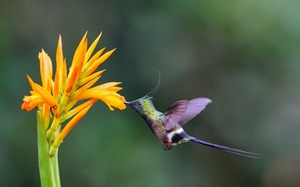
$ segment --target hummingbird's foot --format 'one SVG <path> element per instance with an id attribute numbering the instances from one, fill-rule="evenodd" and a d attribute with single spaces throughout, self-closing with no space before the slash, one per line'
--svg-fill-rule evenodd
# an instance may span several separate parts
<path id="1" fill-rule="evenodd" d="M 165 141 L 162 145 L 164 150 L 171 150 L 172 148 L 172 142 L 166 142 L 165 144 Z"/>

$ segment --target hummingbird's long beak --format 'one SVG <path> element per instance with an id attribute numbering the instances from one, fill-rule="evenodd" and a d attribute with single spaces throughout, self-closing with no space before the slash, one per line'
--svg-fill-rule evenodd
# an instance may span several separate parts
<path id="1" fill-rule="evenodd" d="M 132 102 L 131 101 L 128 101 L 124 102 L 124 104 L 131 105 Z"/>

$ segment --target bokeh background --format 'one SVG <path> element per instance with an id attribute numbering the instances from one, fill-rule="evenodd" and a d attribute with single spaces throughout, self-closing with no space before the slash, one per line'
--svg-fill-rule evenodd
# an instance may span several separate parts
<path id="1" fill-rule="evenodd" d="M 88 1 L 70 0 L 60 1 L 16 0 L 8 1 L 2 0 L 0 8 L 0 73 L 1 86 L 0 109 L 0 186 L 40 186 L 38 173 L 36 137 L 36 117 L 34 111 L 28 113 L 20 109 L 23 96 L 29 94 L 30 88 L 26 78 L 27 73 L 36 81 L 40 82 L 37 54 L 43 47 L 54 60 L 58 34 L 62 35 L 65 56 L 70 63 L 74 51 L 84 33 L 88 31 L 89 41 L 93 41 L 102 30 L 103 34 L 99 47 L 117 48 L 116 52 L 100 67 L 107 70 L 99 82 L 122 81 L 122 93 L 129 101 L 145 95 L 155 86 L 157 79 L 156 69 L 160 71 L 162 80 L 154 101 L 157 109 L 163 111 L 176 100 L 193 98 L 201 96 L 210 98 L 214 101 L 196 118 L 185 127 L 186 131 L 192 135 L 207 141 L 264 154 L 264 158 L 260 160 L 245 158 L 191 143 L 178 146 L 171 151 L 164 151 L 159 143 L 150 132 L 143 120 L 130 108 L 123 111 L 112 112 L 101 102 L 96 103 L 85 117 L 66 138 L 60 149 L 59 156 L 62 186 L 153 187 L 203 186 L 208 187 L 255 187 L 300 186 L 300 180 L 300 23 L 300 2 L 292 0 L 234 0 L 220 1 L 216 0 L 204 1 L 199 0 L 171 1 L 123 1 L 119 0 L 107 1 Z"/>

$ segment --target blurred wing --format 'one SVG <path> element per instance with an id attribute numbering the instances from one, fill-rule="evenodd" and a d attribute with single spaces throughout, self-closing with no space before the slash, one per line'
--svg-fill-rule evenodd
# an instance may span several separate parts
<path id="1" fill-rule="evenodd" d="M 196 98 L 189 101 L 189 104 L 186 111 L 179 121 L 178 122 L 181 126 L 183 125 L 200 113 L 203 109 L 204 110 L 207 105 L 212 102 L 210 99 L 206 98 Z"/>
<path id="2" fill-rule="evenodd" d="M 174 128 L 177 124 L 178 126 L 178 122 L 184 115 L 184 114 L 187 110 L 188 104 L 189 106 L 189 101 L 187 100 L 180 100 L 176 102 L 168 108 L 165 114 L 165 119 L 164 123 L 165 127 L 166 130 L 170 130 Z"/>
<path id="3" fill-rule="evenodd" d="M 182 126 L 197 115 L 205 108 L 207 104 L 211 103 L 211 100 L 207 98 L 196 98 L 189 101 L 187 100 L 181 100 L 176 102 L 169 108 L 165 114 L 166 115 L 165 120 L 165 126 L 166 130 L 170 130 L 176 126 L 178 124 Z"/>

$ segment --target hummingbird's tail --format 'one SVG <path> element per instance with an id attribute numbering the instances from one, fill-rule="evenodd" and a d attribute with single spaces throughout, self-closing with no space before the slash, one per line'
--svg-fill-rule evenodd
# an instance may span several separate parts
<path id="1" fill-rule="evenodd" d="M 264 156 L 262 154 L 254 153 L 241 150 L 232 148 L 225 146 L 220 145 L 207 142 L 200 140 L 196 138 L 191 138 L 189 141 L 196 143 L 197 143 L 211 147 L 224 151 L 238 155 L 252 158 L 260 159 Z"/>

